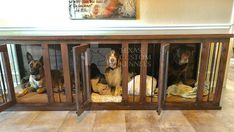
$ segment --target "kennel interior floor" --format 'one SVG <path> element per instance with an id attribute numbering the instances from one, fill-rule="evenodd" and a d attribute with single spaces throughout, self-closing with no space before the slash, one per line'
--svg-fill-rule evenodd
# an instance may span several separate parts
<path id="1" fill-rule="evenodd" d="M 0 131 L 3 132 L 18 131 L 16 132 L 25 131 L 36 131 L 51 132 L 56 131 L 67 132 L 90 132 L 88 131 L 113 132 L 115 131 L 120 132 L 124 131 L 135 132 L 140 131 L 173 132 L 233 132 L 234 128 L 234 65 L 230 65 L 229 73 L 226 87 L 223 91 L 222 102 L 222 110 L 191 110 L 193 111 L 169 110 L 163 111 L 160 116 L 154 111 L 143 111 L 139 110 L 135 111 L 88 111 L 83 113 L 81 117 L 77 118 L 75 111 L 9 111 L 5 111 L 0 113 Z"/>

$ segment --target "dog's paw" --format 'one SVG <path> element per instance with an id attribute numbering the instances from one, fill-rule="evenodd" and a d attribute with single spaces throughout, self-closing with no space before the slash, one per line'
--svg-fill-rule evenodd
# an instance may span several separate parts
<path id="1" fill-rule="evenodd" d="M 44 88 L 38 88 L 37 91 L 38 94 L 41 94 L 46 92 L 46 89 Z"/>
<path id="2" fill-rule="evenodd" d="M 23 90 L 16 94 L 16 97 L 19 97 L 17 98 L 25 96 L 27 94 L 32 91 L 33 91 L 33 88 L 29 87 L 25 88 Z"/>
<path id="3" fill-rule="evenodd" d="M 122 93 L 122 87 L 121 86 L 117 86 L 115 89 L 114 96 L 120 96 Z"/>

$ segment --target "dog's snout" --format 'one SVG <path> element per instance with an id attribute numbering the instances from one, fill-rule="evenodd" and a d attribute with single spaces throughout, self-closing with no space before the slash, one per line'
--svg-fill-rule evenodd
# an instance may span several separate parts
<path id="1" fill-rule="evenodd" d="M 115 61 L 114 57 L 113 59 L 112 57 L 110 61 L 113 63 Z"/>

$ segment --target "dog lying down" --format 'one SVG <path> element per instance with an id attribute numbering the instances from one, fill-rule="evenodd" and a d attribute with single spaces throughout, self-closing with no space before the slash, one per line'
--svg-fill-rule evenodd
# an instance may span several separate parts
<path id="1" fill-rule="evenodd" d="M 100 95 L 114 95 L 114 91 L 111 92 L 111 88 L 109 87 L 107 83 L 104 75 L 103 75 L 95 64 L 91 64 L 91 85 L 93 92 L 94 92 Z M 138 75 L 134 77 L 128 82 L 128 94 L 131 95 L 139 95 L 140 93 L 140 75 Z M 148 76 L 147 75 L 146 85 L 147 83 L 146 90 L 146 96 L 153 96 L 155 95 L 157 91 L 156 92 L 157 81 L 154 77 Z"/>
<path id="2" fill-rule="evenodd" d="M 17 97 L 21 97 L 31 92 L 36 92 L 39 94 L 45 93 L 46 92 L 45 83 L 45 79 L 43 63 L 43 57 L 42 57 L 38 60 L 33 59 L 33 56 L 29 53 L 27 52 L 26 56 L 28 61 L 29 69 L 29 74 L 30 72 L 29 79 L 25 85 L 22 91 L 20 91 L 17 95 Z M 52 84 L 53 90 L 57 89 L 61 89 L 59 90 L 55 90 L 60 92 L 63 87 L 64 82 L 62 72 L 61 72 L 58 70 L 51 70 Z"/>

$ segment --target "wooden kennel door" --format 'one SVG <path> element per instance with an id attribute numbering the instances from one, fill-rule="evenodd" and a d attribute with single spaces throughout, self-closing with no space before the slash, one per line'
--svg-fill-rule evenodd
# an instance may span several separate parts
<path id="1" fill-rule="evenodd" d="M 167 85 L 168 72 L 169 50 L 169 44 L 167 43 L 163 43 L 161 44 L 160 53 L 160 58 L 159 75 L 159 79 L 158 84 L 159 82 L 158 93 L 158 106 L 157 110 L 158 114 L 160 114 L 162 109 L 163 109 L 165 101 Z"/>
<path id="2" fill-rule="evenodd" d="M 77 113 L 78 116 L 82 114 L 87 107 L 90 102 L 90 97 L 91 91 L 90 93 L 89 75 L 88 58 L 88 51 L 89 45 L 83 44 L 82 44 L 79 46 L 73 47 L 74 66 L 75 78 L 76 97 L 76 101 Z"/>
<path id="3" fill-rule="evenodd" d="M 0 45 L 0 111 L 4 111 L 2 110 L 9 108 L 11 106 L 16 103 L 16 101 L 12 78 L 10 64 L 7 50 L 7 46 L 5 45 Z"/>

